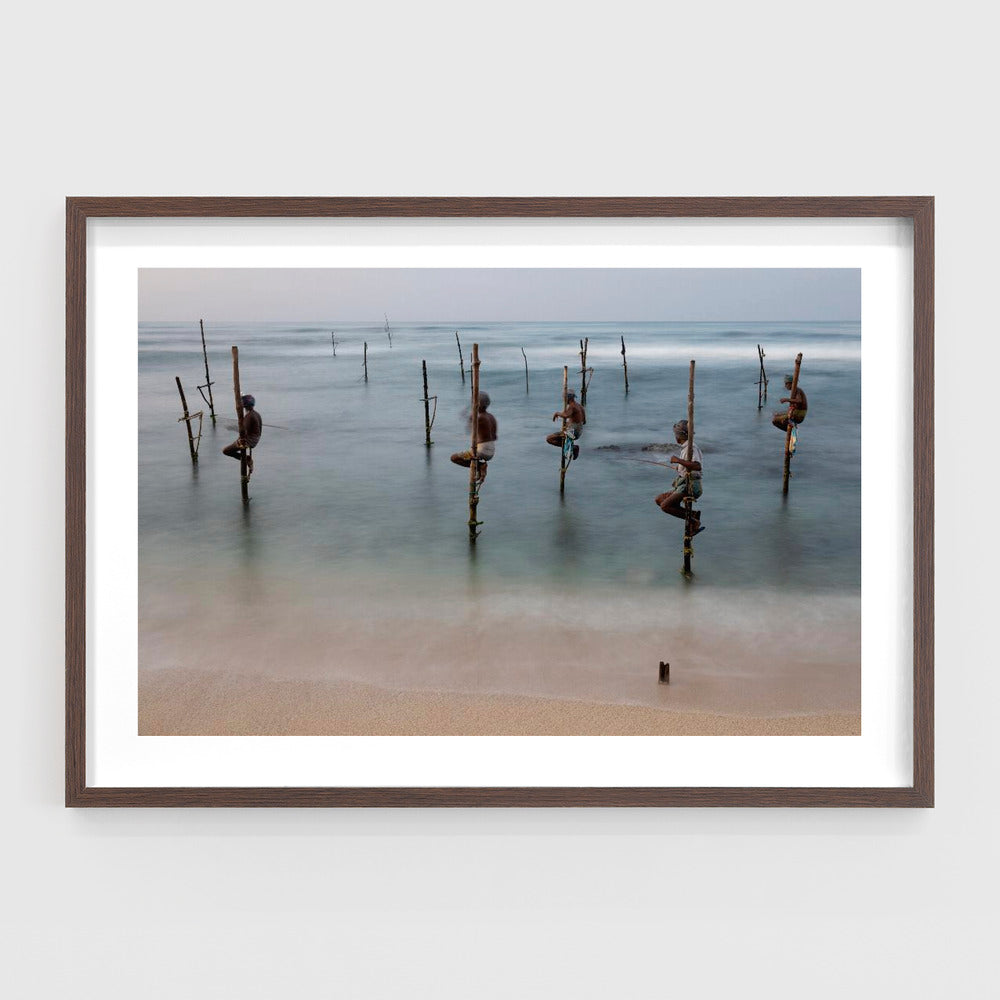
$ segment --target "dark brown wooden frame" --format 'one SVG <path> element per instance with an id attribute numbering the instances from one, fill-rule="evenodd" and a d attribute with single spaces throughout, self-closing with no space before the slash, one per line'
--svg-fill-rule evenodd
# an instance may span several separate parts
<path id="1" fill-rule="evenodd" d="M 934 797 L 933 660 L 933 394 L 934 204 L 933 197 L 642 198 L 68 198 L 66 225 L 66 438 L 66 806 L 249 806 L 264 807 L 581 806 L 930 807 Z M 85 563 L 86 267 L 87 219 L 106 218 L 252 217 L 599 218 L 902 218 L 912 220 L 914 281 L 913 384 L 914 477 L 913 488 L 913 785 L 899 788 L 767 787 L 698 788 L 690 787 L 487 788 L 189 787 L 90 787 L 86 786 Z"/>

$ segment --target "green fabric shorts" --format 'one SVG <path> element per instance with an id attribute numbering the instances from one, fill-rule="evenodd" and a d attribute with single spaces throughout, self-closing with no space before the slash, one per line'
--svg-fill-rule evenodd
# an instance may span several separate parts
<path id="1" fill-rule="evenodd" d="M 691 495 L 696 500 L 702 496 L 702 481 L 698 478 L 689 479 L 684 476 L 679 476 L 672 482 L 672 492 L 679 493 L 683 496 Z"/>

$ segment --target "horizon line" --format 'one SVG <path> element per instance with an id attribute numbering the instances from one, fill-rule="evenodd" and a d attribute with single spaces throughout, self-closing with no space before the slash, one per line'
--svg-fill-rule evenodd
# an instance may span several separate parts
<path id="1" fill-rule="evenodd" d="M 766 324 L 772 325 L 796 323 L 861 323 L 861 317 L 846 317 L 835 319 L 800 318 L 790 319 L 746 320 L 733 318 L 711 319 L 690 319 L 686 318 L 666 320 L 657 319 L 647 320 L 589 320 L 569 319 L 547 320 L 490 320 L 482 319 L 457 322 L 453 320 L 429 319 L 420 320 L 404 319 L 394 321 L 402 324 L 452 326 L 460 329 L 464 326 L 479 324 L 579 324 L 610 325 L 617 323 L 627 324 L 680 323 L 723 323 Z M 368 324 L 375 325 L 384 330 L 384 320 L 357 318 L 333 320 L 317 319 L 219 319 L 208 321 L 219 323 L 308 323 L 327 326 L 338 323 L 355 325 Z M 139 323 L 197 324 L 206 320 L 203 316 L 195 319 L 138 319 Z"/>

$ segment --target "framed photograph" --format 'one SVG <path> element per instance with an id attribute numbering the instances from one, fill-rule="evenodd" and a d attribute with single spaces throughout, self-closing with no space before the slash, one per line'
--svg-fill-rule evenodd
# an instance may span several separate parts
<path id="1" fill-rule="evenodd" d="M 794 198 L 68 198 L 67 209 L 66 805 L 76 806 L 933 806 L 933 199 L 929 197 Z"/>

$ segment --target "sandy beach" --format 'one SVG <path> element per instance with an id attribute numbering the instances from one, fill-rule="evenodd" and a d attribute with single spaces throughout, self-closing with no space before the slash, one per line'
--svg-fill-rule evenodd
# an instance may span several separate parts
<path id="1" fill-rule="evenodd" d="M 858 735 L 861 731 L 860 713 L 822 714 L 776 717 L 736 716 L 540 698 L 391 691 L 372 685 L 344 682 L 311 682 L 211 674 L 192 671 L 161 672 L 146 680 L 141 689 L 138 715 L 142 735 L 578 735 Z"/>
<path id="2" fill-rule="evenodd" d="M 716 593 L 691 596 L 665 620 L 661 599 L 647 594 L 577 594 L 578 619 L 559 616 L 559 600 L 537 591 L 442 592 L 429 589 L 386 607 L 358 581 L 320 599 L 284 585 L 265 591 L 269 615 L 251 620 L 239 617 L 238 598 L 201 602 L 196 589 L 146 606 L 140 642 L 139 735 L 176 734 L 470 735 L 713 734 L 857 734 L 861 729 L 859 602 L 847 598 L 800 605 L 796 622 L 787 621 L 787 602 L 780 594 L 742 607 Z M 670 684 L 658 684 L 659 660 L 671 662 Z"/>

